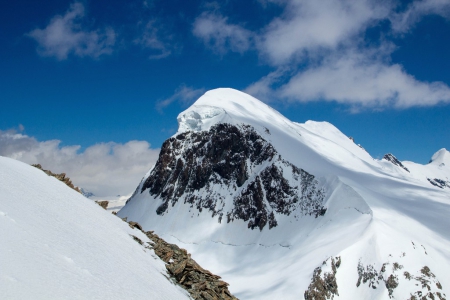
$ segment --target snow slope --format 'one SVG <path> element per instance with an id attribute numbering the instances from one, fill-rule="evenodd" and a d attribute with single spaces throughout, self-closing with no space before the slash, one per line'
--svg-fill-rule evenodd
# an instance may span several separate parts
<path id="1" fill-rule="evenodd" d="M 154 230 L 165 239 L 178 244 L 192 253 L 194 258 L 230 283 L 230 291 L 241 299 L 294 299 L 311 297 L 306 294 L 318 281 L 333 278 L 338 293 L 331 293 L 327 299 L 387 299 L 403 299 L 429 294 L 438 299 L 450 293 L 450 189 L 433 186 L 426 178 L 449 178 L 450 166 L 448 150 L 440 150 L 429 165 L 423 166 L 405 162 L 409 172 L 385 160 L 376 160 L 331 124 L 311 121 L 301 124 L 292 122 L 262 102 L 241 92 L 230 89 L 217 89 L 208 92 L 178 116 L 179 129 L 172 140 L 176 144 L 191 137 L 194 141 L 177 152 L 195 147 L 196 133 L 211 134 L 218 124 L 230 124 L 244 130 L 243 124 L 250 125 L 263 141 L 267 141 L 276 150 L 277 156 L 314 176 L 325 193 L 323 204 L 327 212 L 323 215 L 299 214 L 295 210 L 285 214 L 273 210 L 278 225 L 272 228 L 250 230 L 246 220 L 236 219 L 231 222 L 222 221 L 217 214 L 189 202 L 191 191 L 187 191 L 178 198 L 172 200 L 162 213 L 156 213 L 164 202 L 160 195 L 151 195 L 146 187 L 152 179 L 152 171 L 147 174 L 132 198 L 118 214 L 140 223 L 146 230 Z M 246 189 L 258 173 L 253 173 L 241 188 L 223 179 L 210 187 L 194 191 L 196 197 L 219 196 L 225 212 L 235 205 L 236 195 Z M 263 168 L 277 159 L 273 158 L 257 166 Z M 283 173 L 289 183 L 293 180 L 286 168 Z M 185 164 L 184 156 L 176 154 L 175 160 Z M 169 166 L 163 171 L 173 174 L 174 170 Z M 179 180 L 172 183 L 175 190 L 180 184 Z M 248 167 L 251 172 L 259 172 L 256 167 Z M 339 258 L 340 263 L 337 269 L 332 267 Z M 203 159 L 197 157 L 197 164 L 202 164 Z M 161 163 L 168 157 L 160 157 Z M 271 209 L 267 202 L 265 208 Z"/>
<path id="2" fill-rule="evenodd" d="M 147 237 L 139 231 L 132 229 L 124 222 L 56 179 L 35 168 L 12 159 L 0 156 L 0 298 L 5 299 L 176 299 L 190 299 L 186 292 L 173 284 L 165 277 L 166 271 L 164 264 L 154 253 L 135 242 L 130 235 L 135 235 L 143 241 L 148 241 Z"/>

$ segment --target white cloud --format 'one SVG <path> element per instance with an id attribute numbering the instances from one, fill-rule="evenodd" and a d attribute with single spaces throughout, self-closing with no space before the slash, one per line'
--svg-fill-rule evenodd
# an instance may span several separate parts
<path id="1" fill-rule="evenodd" d="M 172 52 L 169 44 L 163 41 L 160 36 L 160 30 L 157 25 L 155 20 L 151 20 L 146 23 L 143 29 L 140 37 L 133 42 L 142 46 L 143 48 L 147 48 L 155 52 L 148 57 L 151 59 L 161 59 L 169 56 Z"/>
<path id="2" fill-rule="evenodd" d="M 320 100 L 331 101 L 350 105 L 353 109 L 366 107 L 375 108 L 392 107 L 399 108 L 404 108 L 420 106 L 431 106 L 441 103 L 450 103 L 450 88 L 443 83 L 439 82 L 428 83 L 419 81 L 409 74 L 398 64 L 389 64 L 381 59 L 373 58 L 370 54 L 349 51 L 326 59 L 320 64 L 309 68 L 293 76 L 288 83 L 280 87 L 276 92 L 280 98 L 303 102 Z"/>
<path id="3" fill-rule="evenodd" d="M 272 21 L 258 38 L 257 49 L 277 69 L 246 88 L 246 92 L 265 100 L 274 99 L 305 102 L 312 101 L 333 101 L 350 106 L 354 112 L 366 108 L 375 108 L 380 109 L 388 107 L 405 108 L 450 103 L 450 88 L 442 82 L 426 82 L 417 80 L 400 65 L 392 63 L 390 57 L 396 46 L 382 38 L 377 42 L 381 44 L 377 47 L 365 45 L 363 35 L 367 28 L 377 25 L 382 20 L 391 20 L 393 31 L 404 32 L 408 30 L 425 15 L 434 14 L 449 17 L 450 2 L 446 0 L 433 0 L 415 1 L 403 12 L 395 14 L 393 3 L 388 1 L 373 2 L 368 0 L 357 1 L 339 0 L 323 0 L 319 1 L 309 0 L 288 0 L 284 1 L 272 1 L 285 6 L 285 11 L 282 16 Z"/>
<path id="4" fill-rule="evenodd" d="M 201 96 L 205 91 L 206 90 L 202 88 L 198 89 L 195 89 L 191 87 L 185 85 L 181 85 L 175 92 L 172 96 L 163 100 L 158 102 L 156 106 L 156 108 L 160 111 L 174 102 L 177 102 L 184 106 L 191 104 Z"/>
<path id="5" fill-rule="evenodd" d="M 359 0 L 320 0 L 292 0 L 287 2 L 284 14 L 270 23 L 259 40 L 258 47 L 261 53 L 267 57 L 272 64 L 279 65 L 288 63 L 293 59 L 301 59 L 306 56 L 313 56 L 322 49 L 333 50 L 353 39 L 375 21 L 385 18 L 389 13 L 390 7 L 389 2 L 383 1 Z"/>
<path id="6" fill-rule="evenodd" d="M 421 82 L 406 72 L 401 65 L 389 63 L 389 55 L 393 49 L 388 43 L 376 49 L 350 49 L 332 54 L 313 64 L 299 71 L 294 72 L 288 68 L 280 68 L 247 87 L 246 92 L 264 100 L 283 99 L 289 101 L 309 102 L 314 101 L 333 101 L 350 106 L 355 112 L 365 108 L 374 108 L 378 109 L 387 107 L 402 108 L 416 107 L 450 103 L 450 88 L 442 82 Z M 286 78 L 290 79 L 284 83 Z"/>
<path id="7" fill-rule="evenodd" d="M 83 27 L 81 22 L 85 14 L 83 3 L 75 2 L 70 7 L 68 11 L 63 15 L 58 15 L 52 18 L 49 24 L 43 29 L 36 29 L 26 34 L 31 38 L 35 39 L 38 44 L 38 53 L 43 56 L 55 57 L 59 60 L 64 60 L 71 54 L 81 57 L 87 56 L 96 58 L 104 54 L 111 54 L 116 40 L 116 32 L 111 28 L 93 30 L 89 30 Z"/>
<path id="8" fill-rule="evenodd" d="M 145 141 L 130 141 L 124 144 L 111 142 L 95 144 L 80 152 L 80 146 L 61 146 L 59 140 L 39 141 L 32 137 L 11 130 L 9 131 L 0 131 L 0 155 L 13 158 L 29 164 L 41 164 L 44 168 L 56 173 L 64 172 L 69 176 L 74 184 L 94 193 L 98 196 L 106 196 L 127 195 L 132 193 L 142 178 L 157 160 L 159 153 L 159 149 L 152 149 L 150 144 Z"/>
<path id="9" fill-rule="evenodd" d="M 229 23 L 227 18 L 218 14 L 205 12 L 196 19 L 193 26 L 193 34 L 197 37 L 203 40 L 206 46 L 210 47 L 219 54 L 223 54 L 229 50 L 235 52 L 242 53 L 246 51 L 251 47 L 252 43 L 253 34 L 249 31 L 238 25 L 232 24 Z"/>
<path id="10" fill-rule="evenodd" d="M 430 106 L 442 103 L 450 103 L 450 88 L 442 82 L 426 82 L 417 80 L 400 65 L 391 63 L 390 58 L 395 46 L 383 37 L 378 40 L 379 47 L 368 46 L 364 42 L 364 34 L 367 29 L 378 25 L 383 21 L 391 20 L 392 30 L 384 33 L 407 32 L 424 16 L 432 14 L 450 18 L 450 2 L 446 0 L 429 0 L 413 1 L 403 12 L 396 12 L 395 1 L 385 0 L 380 1 L 368 0 L 258 0 L 264 7 L 269 8 L 269 4 L 282 6 L 284 11 L 259 32 L 251 32 L 241 26 L 229 23 L 227 18 L 217 14 L 204 13 L 198 17 L 194 24 L 194 34 L 220 54 L 230 51 L 244 52 L 250 49 L 256 49 L 263 60 L 275 67 L 275 70 L 248 86 L 245 91 L 265 101 L 282 100 L 307 102 L 308 101 L 333 101 L 351 106 L 353 110 L 364 108 L 383 108 L 387 107 L 404 108 L 416 106 Z"/>
<path id="11" fill-rule="evenodd" d="M 259 80 L 249 85 L 244 91 L 245 92 L 253 96 L 262 101 L 266 102 L 270 102 L 275 99 L 279 98 L 279 96 L 273 87 L 276 84 L 283 78 L 288 77 L 290 69 L 285 67 L 286 68 L 279 68 L 274 71 L 263 77 Z"/>
<path id="12" fill-rule="evenodd" d="M 422 0 L 420 1 L 415 1 L 410 4 L 406 10 L 392 15 L 390 19 L 392 27 L 394 31 L 400 33 L 404 33 L 408 31 L 418 22 L 426 15 L 439 15 L 445 18 L 450 19 L 450 0 Z"/>

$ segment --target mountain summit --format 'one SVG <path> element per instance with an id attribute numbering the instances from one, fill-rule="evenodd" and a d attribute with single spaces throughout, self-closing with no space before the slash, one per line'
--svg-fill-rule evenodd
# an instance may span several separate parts
<path id="1" fill-rule="evenodd" d="M 423 299 L 445 299 L 449 293 L 450 243 L 450 201 L 448 151 L 441 149 L 427 166 L 400 161 L 391 153 L 382 160 L 376 160 L 330 123 L 309 121 L 303 124 L 292 122 L 264 103 L 244 93 L 230 89 L 216 89 L 206 93 L 178 117 L 179 131 L 163 143 L 158 161 L 143 179 L 128 202 L 118 215 L 140 223 L 145 230 L 153 230 L 164 238 L 185 248 L 199 261 L 230 283 L 230 291 L 241 299 Z"/>

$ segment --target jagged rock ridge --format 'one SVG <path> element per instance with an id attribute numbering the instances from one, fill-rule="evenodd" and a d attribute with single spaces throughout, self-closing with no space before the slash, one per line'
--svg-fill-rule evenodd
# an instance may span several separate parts
<path id="1" fill-rule="evenodd" d="M 61 174 L 54 173 L 49 170 L 44 170 L 40 164 L 33 164 L 32 166 L 36 168 L 41 170 L 49 176 L 55 177 L 57 179 L 61 181 L 74 190 L 80 193 L 82 193 L 80 189 L 78 187 L 74 186 L 72 182 L 68 176 L 67 178 L 65 173 L 59 173 Z"/>
<path id="2" fill-rule="evenodd" d="M 404 166 L 393 154 L 389 153 L 383 156 L 383 160 L 384 159 L 388 161 L 397 166 L 398 166 L 408 172 L 410 172 L 409 169 Z"/>
<path id="3" fill-rule="evenodd" d="M 450 181 L 446 181 L 441 179 L 436 178 L 432 179 L 431 178 L 427 178 L 428 182 L 434 186 L 438 187 L 442 189 L 446 188 L 450 188 Z"/>
<path id="4" fill-rule="evenodd" d="M 184 249 L 178 247 L 177 245 L 168 243 L 152 231 L 145 232 L 137 222 L 129 222 L 130 227 L 140 230 L 152 241 L 152 245 L 144 246 L 149 249 L 153 249 L 157 256 L 166 263 L 166 268 L 173 280 L 189 292 L 192 298 L 196 300 L 239 300 L 232 295 L 228 289 L 229 284 L 221 280 L 221 277 L 213 274 L 209 271 L 201 267 L 196 261 L 192 259 L 190 254 Z M 144 245 L 143 241 L 133 235 L 132 238 L 141 245 Z M 122 220 L 126 221 L 126 217 Z"/>
<path id="5" fill-rule="evenodd" d="M 157 209 L 157 214 L 161 215 L 167 212 L 170 205 L 174 206 L 178 201 L 182 201 L 201 211 L 205 209 L 211 211 L 213 217 L 217 215 L 220 223 L 225 215 L 228 222 L 238 219 L 244 220 L 251 229 L 257 228 L 261 230 L 267 225 L 271 228 L 277 225 L 276 214 L 289 215 L 294 212 L 300 215 L 324 215 L 326 210 L 323 205 L 325 193 L 314 176 L 283 159 L 269 142 L 262 137 L 249 125 L 236 126 L 220 123 L 211 127 L 209 131 L 194 132 L 189 130 L 165 141 L 162 147 L 159 158 L 153 170 L 143 184 L 140 192 L 148 191 L 154 198 L 159 198 L 164 201 Z M 225 199 L 232 193 L 232 207 L 227 207 Z"/>

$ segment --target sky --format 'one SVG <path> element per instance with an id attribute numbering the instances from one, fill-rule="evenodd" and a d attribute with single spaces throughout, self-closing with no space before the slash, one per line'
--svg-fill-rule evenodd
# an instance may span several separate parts
<path id="1" fill-rule="evenodd" d="M 19 0 L 0 2 L 0 154 L 29 163 L 39 163 L 54 172 L 66 172 L 76 184 L 100 196 L 129 195 L 156 160 L 162 142 L 177 131 L 176 117 L 207 90 L 222 87 L 229 87 L 246 92 L 269 104 L 293 121 L 301 123 L 310 120 L 330 122 L 361 145 L 375 158 L 381 159 L 385 153 L 392 153 L 399 159 L 426 164 L 437 150 L 450 146 L 450 0 L 397 1 L 393 0 L 284 0 L 212 1 L 150 0 L 140 1 L 92 0 L 78 1 L 50 0 L 42 2 Z"/>

